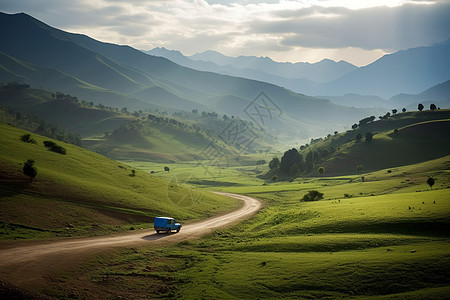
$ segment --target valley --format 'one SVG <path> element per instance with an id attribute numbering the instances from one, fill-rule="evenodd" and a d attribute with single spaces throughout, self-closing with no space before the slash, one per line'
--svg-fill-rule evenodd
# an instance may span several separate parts
<path id="1" fill-rule="evenodd" d="M 450 290 L 450 169 L 449 40 L 427 46 L 411 48 L 385 55 L 366 66 L 358 67 L 347 62 L 324 59 L 315 63 L 276 62 L 268 57 L 228 56 L 212 50 L 187 56 L 160 47 L 147 51 L 97 40 L 86 35 L 56 29 L 25 13 L 0 13 L 0 299 L 446 299 Z M 153 221 L 158 216 L 174 217 L 183 226 L 179 233 L 155 233 Z"/>

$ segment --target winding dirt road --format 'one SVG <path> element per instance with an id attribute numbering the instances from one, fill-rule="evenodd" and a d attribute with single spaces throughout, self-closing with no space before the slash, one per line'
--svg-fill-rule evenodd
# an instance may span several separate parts
<path id="1" fill-rule="evenodd" d="M 244 202 L 242 207 L 230 213 L 183 226 L 182 230 L 176 234 L 157 234 L 152 230 L 148 230 L 119 235 L 88 238 L 42 243 L 0 250 L 0 279 L 4 280 L 20 287 L 29 288 L 36 287 L 43 283 L 51 274 L 74 266 L 85 260 L 87 256 L 119 246 L 141 246 L 147 243 L 155 244 L 179 242 L 185 240 L 198 238 L 209 233 L 214 229 L 228 226 L 251 216 L 260 209 L 261 203 L 256 199 L 246 196 L 235 194 L 216 192 L 217 193 L 238 199 Z"/>

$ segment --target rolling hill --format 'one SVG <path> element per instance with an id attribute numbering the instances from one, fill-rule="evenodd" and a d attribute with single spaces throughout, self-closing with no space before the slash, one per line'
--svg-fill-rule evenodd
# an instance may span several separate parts
<path id="1" fill-rule="evenodd" d="M 32 68 L 44 68 L 65 74 L 75 80 L 73 83 L 49 88 L 57 90 L 112 107 L 126 107 L 130 110 L 136 110 L 155 107 L 155 103 L 172 111 L 191 108 L 193 104 L 198 106 L 199 110 L 214 111 L 249 119 L 245 111 L 247 105 L 263 92 L 274 101 L 283 113 L 280 123 L 276 118 L 270 127 L 283 131 L 287 122 L 293 127 L 299 128 L 306 136 L 322 134 L 324 123 L 317 120 L 327 119 L 327 131 L 332 127 L 340 127 L 372 112 L 364 109 L 348 108 L 333 104 L 327 100 L 309 97 L 299 94 L 278 86 L 259 81 L 199 71 L 180 66 L 164 58 L 148 55 L 130 47 L 99 42 L 84 35 L 68 33 L 51 27 L 25 14 L 11 15 L 0 13 L 0 32 L 2 39 L 0 50 L 10 58 L 23 63 L 31 64 Z M 19 80 L 28 83 L 35 87 L 47 87 L 46 82 L 39 81 L 34 77 L 24 75 L 21 70 L 10 67 L 1 80 Z M 212 105 L 211 100 L 230 95 L 247 100 L 238 107 L 220 109 Z"/>
<path id="2" fill-rule="evenodd" d="M 205 192 L 197 192 L 197 202 L 179 203 L 179 199 L 184 199 L 187 193 L 191 193 L 192 189 L 186 186 L 170 184 L 167 181 L 138 170 L 133 172 L 132 168 L 87 150 L 31 133 L 34 143 L 23 142 L 20 137 L 29 132 L 1 123 L 0 130 L 2 141 L 0 148 L 0 199 L 2 207 L 0 214 L 0 239 L 5 240 L 93 235 L 123 231 L 135 226 L 149 226 L 155 215 L 171 215 L 185 221 L 205 217 L 236 206 L 236 202 L 227 198 Z M 34 159 L 37 175 L 33 181 L 22 172 L 23 164 L 29 159 Z M 47 139 L 64 147 L 67 151 L 66 155 L 49 151 L 43 144 Z M 176 204 L 170 199 L 177 199 Z"/>
<path id="3" fill-rule="evenodd" d="M 313 176 L 319 176 L 318 168 L 323 167 L 327 176 L 337 176 L 351 174 L 359 174 L 423 162 L 443 157 L 449 155 L 450 143 L 450 110 L 434 110 L 436 111 L 408 112 L 385 117 L 376 121 L 362 121 L 356 129 L 318 139 L 312 139 L 310 145 L 303 145 L 298 152 L 300 156 L 295 160 L 290 155 L 292 162 L 286 157 L 286 167 L 272 170 L 266 174 L 266 178 L 276 174 L 286 179 L 307 174 Z M 294 149 L 289 151 L 291 153 L 298 150 Z M 280 164 L 283 165 L 283 157 Z"/>

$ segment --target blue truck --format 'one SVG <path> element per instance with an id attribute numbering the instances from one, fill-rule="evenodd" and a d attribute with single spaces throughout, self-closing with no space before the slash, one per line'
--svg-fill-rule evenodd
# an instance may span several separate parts
<path id="1" fill-rule="evenodd" d="M 166 217 L 155 217 L 154 220 L 154 228 L 158 234 L 161 231 L 166 231 L 166 232 L 171 234 L 172 230 L 176 230 L 177 234 L 179 232 L 182 226 L 181 224 L 177 223 L 175 219 L 174 218 Z"/>

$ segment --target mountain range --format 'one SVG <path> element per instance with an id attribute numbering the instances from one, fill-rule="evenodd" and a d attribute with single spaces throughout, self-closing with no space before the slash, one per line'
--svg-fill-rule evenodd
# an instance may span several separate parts
<path id="1" fill-rule="evenodd" d="M 383 114 L 385 109 L 400 108 L 404 105 L 416 106 L 417 101 L 435 101 L 431 97 L 442 99 L 438 106 L 447 107 L 446 88 L 436 86 L 450 79 L 450 41 L 428 47 L 415 48 L 384 56 L 370 65 L 359 68 L 348 63 L 325 60 L 314 64 L 302 63 L 278 63 L 268 58 L 243 56 L 232 58 L 210 50 L 187 58 L 179 52 L 159 48 L 150 51 L 151 55 L 130 47 L 97 41 L 85 35 L 69 33 L 49 26 L 24 13 L 9 15 L 0 12 L 0 82 L 23 82 L 42 89 L 67 93 L 95 103 L 118 108 L 126 107 L 130 110 L 189 111 L 193 110 L 214 112 L 247 119 L 277 134 L 288 136 L 292 139 L 304 139 L 340 130 L 366 116 Z M 170 57 L 174 62 L 155 54 Z M 304 94 L 329 96 L 311 97 Z M 391 99 L 383 100 L 390 95 L 395 95 Z M 434 92 L 423 92 L 429 88 Z"/>
<path id="2" fill-rule="evenodd" d="M 226 114 L 249 119 L 267 129 L 272 129 L 281 134 L 287 134 L 297 139 L 320 135 L 339 130 L 361 118 L 372 114 L 374 110 L 349 108 L 333 104 L 328 100 L 306 96 L 276 85 L 260 81 L 196 70 L 181 66 L 167 59 L 146 54 L 131 47 L 100 42 L 82 34 L 73 34 L 51 27 L 32 17 L 23 13 L 13 15 L 0 13 L 1 54 L 0 82 L 14 81 L 23 82 L 40 88 L 72 94 L 85 100 L 113 107 L 126 107 L 130 110 L 161 109 L 171 111 L 185 110 L 214 111 L 220 114 Z M 262 107 L 266 113 L 251 111 Z"/>
<path id="3" fill-rule="evenodd" d="M 285 87 L 294 91 L 309 94 L 313 91 L 322 83 L 328 82 L 338 78 L 358 68 L 357 67 L 345 61 L 336 62 L 326 59 L 313 64 L 301 62 L 297 63 L 283 62 L 276 62 L 268 57 L 240 56 L 235 58 L 227 56 L 215 51 L 207 51 L 189 56 L 184 56 L 181 52 L 164 48 L 156 48 L 144 52 L 148 54 L 157 56 L 164 57 L 180 65 L 198 70 L 214 72 L 221 74 L 246 78 L 268 82 Z"/>
<path id="4" fill-rule="evenodd" d="M 296 92 L 326 98 L 338 104 L 360 107 L 388 107 L 394 105 L 417 104 L 403 101 L 395 104 L 398 95 L 405 94 L 419 94 L 450 79 L 450 40 L 443 42 L 432 46 L 413 48 L 387 55 L 368 65 L 359 68 L 345 61 L 336 62 L 326 59 L 316 63 L 284 63 L 276 62 L 266 57 L 241 56 L 233 58 L 214 51 L 208 51 L 190 56 L 185 56 L 178 51 L 161 48 L 155 48 L 145 53 L 167 58 L 181 65 L 196 69 L 260 80 L 286 87 Z M 414 97 L 410 97 L 410 101 L 415 101 Z M 426 99 L 426 101 L 434 101 L 434 99 Z M 440 98 L 445 95 L 441 93 Z"/>

